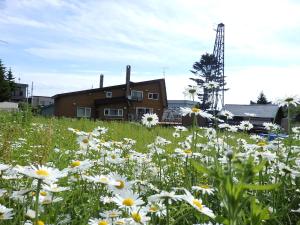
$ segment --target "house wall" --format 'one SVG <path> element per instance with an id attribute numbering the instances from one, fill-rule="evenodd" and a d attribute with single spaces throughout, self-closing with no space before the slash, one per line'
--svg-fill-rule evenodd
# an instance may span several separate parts
<path id="1" fill-rule="evenodd" d="M 94 118 L 96 117 L 96 109 L 94 105 L 94 101 L 97 99 L 102 99 L 106 98 L 106 91 L 110 91 L 109 90 L 105 90 L 104 92 L 103 90 L 98 92 L 80 93 L 75 93 L 70 95 L 66 95 L 59 97 L 55 99 L 55 111 L 54 109 L 55 116 L 73 117 L 77 117 L 77 107 L 87 107 L 91 108 L 91 117 Z M 112 97 L 116 97 L 123 96 L 125 93 L 125 89 L 122 88 L 118 89 L 111 90 L 113 93 Z"/>
<path id="2" fill-rule="evenodd" d="M 158 82 L 140 83 L 131 83 L 130 90 L 143 91 L 143 100 L 132 100 L 115 103 L 107 103 L 95 106 L 95 100 L 102 99 L 106 99 L 106 92 L 111 90 L 112 94 L 112 98 L 125 96 L 125 84 L 120 87 L 110 89 L 107 87 L 102 90 L 86 93 L 85 92 L 68 94 L 59 96 L 55 99 L 55 116 L 73 117 L 77 117 L 77 107 L 87 107 L 91 108 L 91 117 L 97 119 L 114 119 L 127 120 L 127 118 L 132 119 L 138 119 L 136 118 L 132 118 L 130 114 L 136 114 L 136 108 L 140 107 L 144 107 L 153 109 L 153 113 L 157 114 L 161 120 L 163 112 L 164 107 L 164 99 L 167 98 L 163 94 L 162 88 L 166 88 L 160 84 L 163 82 Z M 104 108 L 119 109 L 123 109 L 123 117 L 112 117 L 104 115 Z M 149 93 L 158 93 L 159 95 L 158 100 L 151 99 L 147 98 Z"/>

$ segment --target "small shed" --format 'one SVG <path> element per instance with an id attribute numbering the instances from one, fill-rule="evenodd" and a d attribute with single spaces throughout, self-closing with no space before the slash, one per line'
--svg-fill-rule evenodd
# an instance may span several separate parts
<path id="1" fill-rule="evenodd" d="M 13 112 L 18 111 L 18 103 L 10 102 L 0 102 L 0 111 L 2 111 Z"/>
<path id="2" fill-rule="evenodd" d="M 258 128 L 263 128 L 263 123 L 266 122 L 271 122 L 280 125 L 283 117 L 284 116 L 282 108 L 277 105 L 271 104 L 255 104 L 247 105 L 231 104 L 227 104 L 224 106 L 224 110 L 227 110 L 234 114 L 234 118 L 232 120 L 228 121 L 229 124 L 236 125 L 240 124 L 241 121 L 245 121 L 245 120 L 249 121 L 253 124 L 255 128 L 260 129 Z"/>

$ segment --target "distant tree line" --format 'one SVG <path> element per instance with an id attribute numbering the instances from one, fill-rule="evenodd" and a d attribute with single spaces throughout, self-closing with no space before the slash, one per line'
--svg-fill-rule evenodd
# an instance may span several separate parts
<path id="1" fill-rule="evenodd" d="M 7 71 L 7 69 L 2 62 L 1 58 L 0 61 L 0 102 L 7 101 L 11 100 L 11 96 L 16 87 L 15 80 L 15 78 L 12 72 L 10 67 Z"/>

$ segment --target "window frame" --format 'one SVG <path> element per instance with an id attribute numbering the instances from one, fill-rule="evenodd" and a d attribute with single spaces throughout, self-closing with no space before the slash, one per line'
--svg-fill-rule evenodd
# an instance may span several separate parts
<path id="1" fill-rule="evenodd" d="M 104 108 L 104 116 L 107 117 L 123 117 L 124 113 L 123 109 L 119 108 L 115 109 L 117 108 Z M 117 110 L 118 114 L 117 112 L 117 115 L 113 114 L 112 116 L 111 111 L 113 110 Z M 108 113 L 105 112 L 107 111 Z"/>
<path id="2" fill-rule="evenodd" d="M 155 100 L 159 100 L 159 93 L 155 92 L 149 92 L 148 95 L 148 99 Z M 154 98 L 154 95 L 157 95 L 157 98 Z"/>
<path id="3" fill-rule="evenodd" d="M 131 90 L 131 99 L 134 100 L 134 99 L 139 100 L 143 100 L 144 97 L 143 92 L 144 91 L 136 90 Z M 133 96 L 133 92 L 140 93 L 141 93 L 141 98 L 138 97 L 138 96 L 134 98 Z"/>
<path id="4" fill-rule="evenodd" d="M 106 98 L 112 98 L 112 91 L 106 91 Z"/>
<path id="5" fill-rule="evenodd" d="M 79 118 L 91 118 L 91 107 L 77 107 L 76 112 L 76 117 Z M 81 109 L 85 110 L 84 111 L 83 116 L 77 114 L 79 113 L 77 112 Z"/>

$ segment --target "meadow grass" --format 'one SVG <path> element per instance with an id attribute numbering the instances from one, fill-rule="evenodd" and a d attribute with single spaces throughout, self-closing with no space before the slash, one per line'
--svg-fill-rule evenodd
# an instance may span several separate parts
<path id="1" fill-rule="evenodd" d="M 94 121 L 86 119 L 51 118 L 33 117 L 29 115 L 0 113 L 0 204 L 13 211 L 12 219 L 1 220 L 5 213 L 0 211 L 0 224 L 95 224 L 99 225 L 114 224 L 223 224 L 233 225 L 244 224 L 288 224 L 293 225 L 299 222 L 300 199 L 299 192 L 300 182 L 299 135 L 291 136 L 287 139 L 270 142 L 257 137 L 251 138 L 246 132 L 232 132 L 192 127 L 187 131 L 177 131 L 174 136 L 175 128 L 156 126 L 148 129 L 139 123 L 108 121 Z M 43 185 L 54 182 L 35 174 L 48 173 L 48 167 L 58 169 L 66 175 L 54 181 L 56 185 L 69 189 L 64 191 L 50 191 Z M 142 200 L 142 204 L 134 206 L 126 205 L 129 199 L 135 202 Z M 116 210 L 118 217 L 107 216 L 110 210 Z M 46 169 L 37 168 L 33 172 L 29 165 L 39 166 L 44 165 Z M 109 181 L 100 183 L 100 175 Z M 29 209 L 34 210 L 34 217 L 29 213 Z M 108 129 L 102 132 L 103 127 Z"/>

